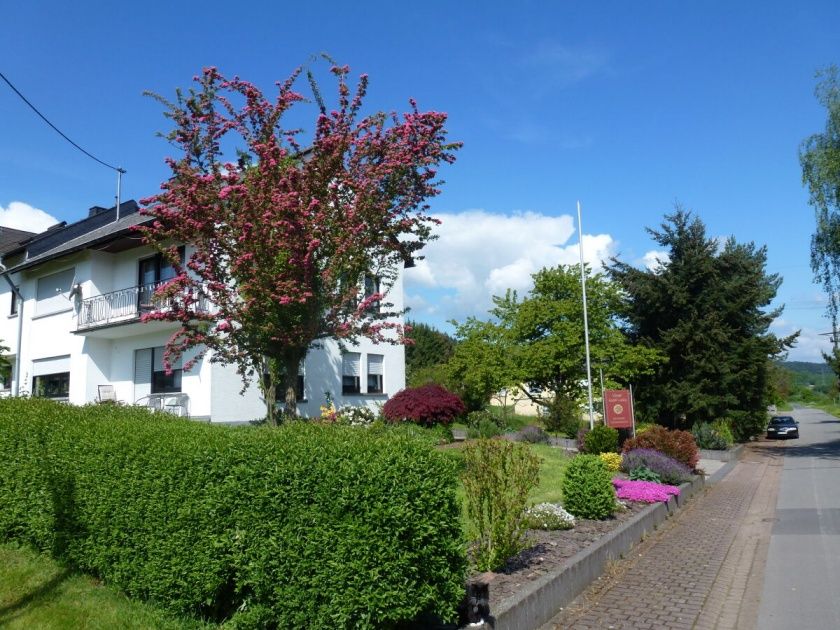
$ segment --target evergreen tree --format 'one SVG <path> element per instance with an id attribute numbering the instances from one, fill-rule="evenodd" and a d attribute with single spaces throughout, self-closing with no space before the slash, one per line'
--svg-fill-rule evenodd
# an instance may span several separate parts
<path id="1" fill-rule="evenodd" d="M 408 321 L 405 328 L 410 329 L 408 336 L 413 342 L 405 345 L 406 381 L 413 386 L 421 385 L 422 383 L 415 380 L 436 381 L 441 380 L 433 376 L 442 374 L 442 367 L 452 355 L 456 341 L 452 337 L 428 324 Z"/>
<path id="2" fill-rule="evenodd" d="M 783 309 L 765 310 L 775 296 L 782 281 L 778 274 L 766 274 L 766 247 L 757 248 L 753 243 L 739 244 L 731 237 L 720 248 L 717 241 L 707 237 L 704 223 L 678 207 L 675 213 L 667 216 L 659 231 L 648 229 L 654 241 L 668 250 L 668 258 L 655 270 L 639 269 L 614 259 L 608 273 L 625 291 L 626 334 L 636 344 L 657 350 L 668 358 L 654 372 L 641 378 L 634 392 L 640 412 L 646 418 L 676 428 L 688 428 L 695 422 L 730 417 L 740 437 L 745 438 L 763 429 L 768 387 L 768 359 L 779 355 L 792 345 L 798 333 L 781 340 L 769 332 L 769 326 Z"/>

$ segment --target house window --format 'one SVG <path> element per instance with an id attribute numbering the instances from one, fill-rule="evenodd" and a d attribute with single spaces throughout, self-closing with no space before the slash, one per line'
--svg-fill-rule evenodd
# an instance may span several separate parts
<path id="1" fill-rule="evenodd" d="M 69 396 L 70 368 L 70 359 L 69 355 L 33 360 L 33 373 L 32 395 L 37 397 L 68 400 Z"/>
<path id="2" fill-rule="evenodd" d="M 301 361 L 299 365 L 298 373 L 295 385 L 295 393 L 296 401 L 301 402 L 305 402 L 305 374 L 304 361 Z M 282 399 L 285 395 L 285 388 L 282 381 L 276 384 L 276 394 Z M 263 375 L 263 382 L 267 387 L 269 375 L 266 371 Z"/>
<path id="3" fill-rule="evenodd" d="M 39 375 L 35 376 L 33 382 L 33 397 L 57 399 L 69 399 L 69 392 L 70 372 L 62 372 L 53 374 Z"/>
<path id="4" fill-rule="evenodd" d="M 141 349 L 135 350 L 135 397 L 138 398 L 150 394 L 182 392 L 182 369 L 180 359 L 173 363 L 171 372 L 167 374 L 164 367 L 163 358 L 165 348 L 160 347 Z"/>
<path id="5" fill-rule="evenodd" d="M 369 354 L 367 361 L 367 392 L 373 394 L 378 394 L 383 393 L 383 371 L 384 355 L 373 354 Z"/>
<path id="6" fill-rule="evenodd" d="M 69 295 L 75 276 L 75 269 L 71 268 L 60 272 L 39 278 L 37 283 L 36 304 L 36 315 L 45 315 L 70 310 L 72 306 L 69 300 Z"/>
<path id="7" fill-rule="evenodd" d="M 11 294 L 10 316 L 14 316 L 18 314 L 17 293 L 12 289 Z"/>
<path id="8" fill-rule="evenodd" d="M 372 295 L 380 293 L 381 282 L 379 277 L 371 274 L 365 274 L 364 279 L 364 298 L 368 300 Z M 368 307 L 368 311 L 378 312 L 380 307 L 380 303 L 378 300 L 371 303 Z"/>
<path id="9" fill-rule="evenodd" d="M 358 353 L 345 353 L 342 358 L 342 394 L 357 394 L 361 392 L 360 383 L 360 369 L 361 355 Z"/>
<path id="10" fill-rule="evenodd" d="M 0 374 L 0 390 L 5 391 L 11 390 L 12 385 L 12 381 L 14 370 L 14 363 L 10 362 L 9 366 L 6 371 Z"/>
<path id="11" fill-rule="evenodd" d="M 305 392 L 305 370 L 304 361 L 300 361 L 299 369 L 296 384 L 296 389 L 295 394 L 298 401 L 306 401 Z"/>
<path id="12" fill-rule="evenodd" d="M 155 254 L 157 255 L 146 258 L 140 260 L 138 266 L 138 283 L 140 290 L 140 303 L 141 307 L 151 307 L 153 295 L 158 285 L 177 276 L 176 271 L 169 259 L 161 254 Z M 181 263 L 183 266 L 185 258 L 185 251 L 182 245 L 178 250 Z"/>

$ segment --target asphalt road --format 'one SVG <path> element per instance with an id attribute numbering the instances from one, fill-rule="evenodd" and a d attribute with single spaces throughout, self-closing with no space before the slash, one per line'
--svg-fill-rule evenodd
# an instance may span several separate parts
<path id="1" fill-rule="evenodd" d="M 840 628 L 840 511 L 840 420 L 817 410 L 798 409 L 791 413 L 800 423 L 800 440 L 788 440 L 777 446 L 784 451 L 784 464 L 768 552 L 763 589 L 760 602 L 757 627 L 762 630 L 799 630 Z"/>

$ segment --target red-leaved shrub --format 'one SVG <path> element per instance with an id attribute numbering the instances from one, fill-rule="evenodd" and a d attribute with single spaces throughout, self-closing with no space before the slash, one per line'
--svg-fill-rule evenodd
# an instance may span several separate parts
<path id="1" fill-rule="evenodd" d="M 679 430 L 669 430 L 664 427 L 657 425 L 636 436 L 625 441 L 622 449 L 625 453 L 633 449 L 644 448 L 657 450 L 682 463 L 694 470 L 699 459 L 699 451 L 694 438 L 690 432 Z"/>
<path id="2" fill-rule="evenodd" d="M 431 383 L 420 387 L 404 389 L 386 402 L 382 411 L 386 419 L 391 422 L 396 422 L 409 420 L 427 426 L 438 424 L 448 425 L 456 418 L 464 414 L 466 410 L 463 402 L 458 396 L 437 384 Z"/>

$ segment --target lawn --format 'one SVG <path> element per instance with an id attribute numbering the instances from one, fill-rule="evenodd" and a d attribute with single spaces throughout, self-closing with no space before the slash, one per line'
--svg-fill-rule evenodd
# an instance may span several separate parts
<path id="1" fill-rule="evenodd" d="M 189 620 L 178 619 L 152 606 L 131 600 L 115 590 L 98 584 L 94 579 L 72 573 L 49 558 L 27 549 L 3 543 L 0 547 L 0 627 L 10 629 L 70 629 L 84 628 L 88 630 L 107 629 L 205 629 L 216 627 Z"/>
<path id="2" fill-rule="evenodd" d="M 562 502 L 561 484 L 564 472 L 570 458 L 562 449 L 543 444 L 533 444 L 528 446 L 541 460 L 539 485 L 530 493 L 530 503 L 553 502 Z M 460 449 L 447 449 L 446 455 L 455 458 L 460 458 Z M 463 505 L 464 499 L 463 486 L 459 483 L 458 496 Z"/>
<path id="3" fill-rule="evenodd" d="M 540 481 L 538 487 L 531 492 L 530 498 L 533 503 L 549 502 L 554 503 L 562 501 L 561 484 L 565 469 L 571 458 L 561 449 L 542 444 L 531 445 L 531 449 L 542 461 L 540 472 Z"/>

